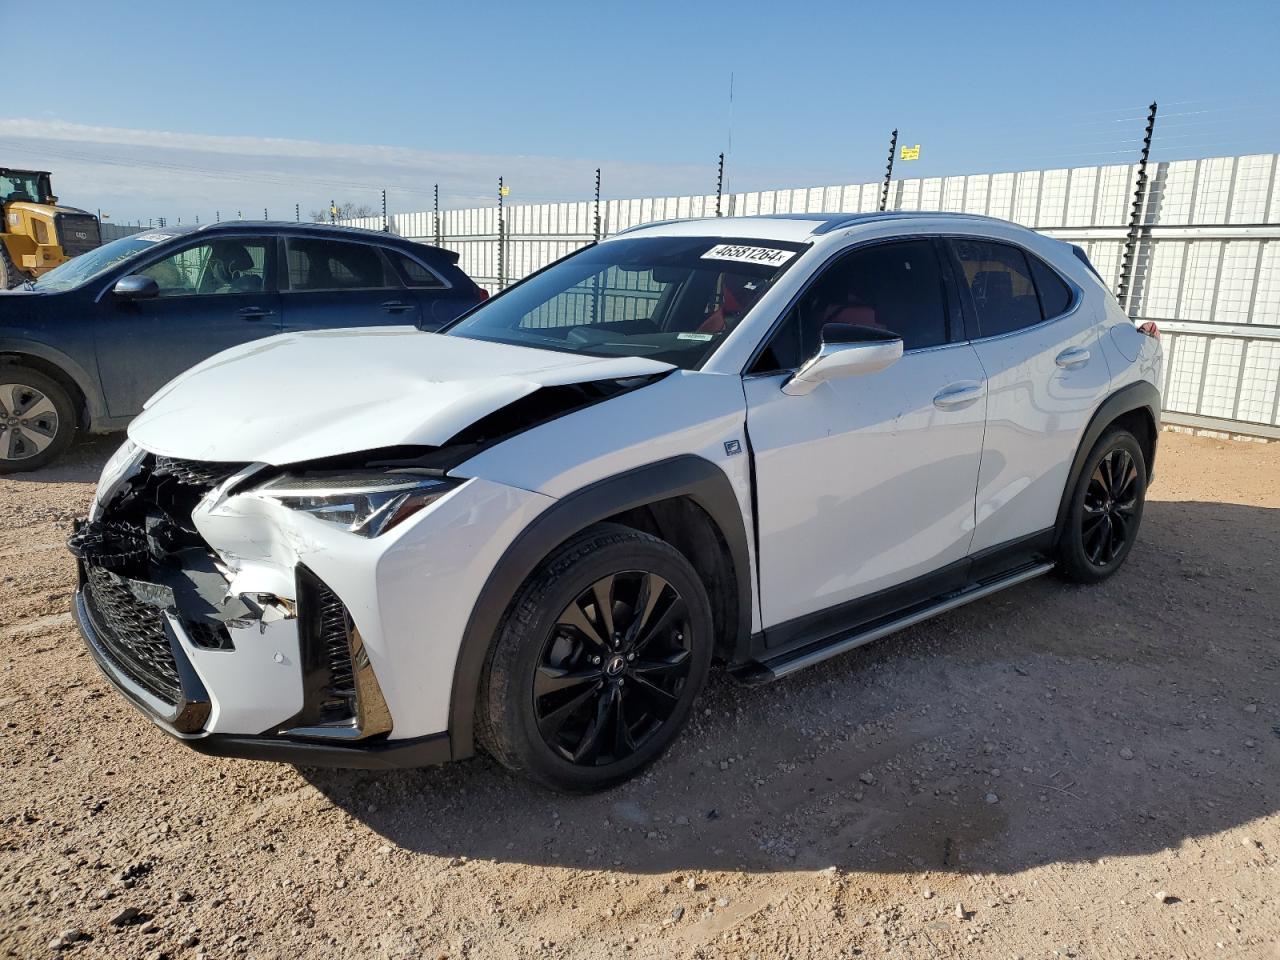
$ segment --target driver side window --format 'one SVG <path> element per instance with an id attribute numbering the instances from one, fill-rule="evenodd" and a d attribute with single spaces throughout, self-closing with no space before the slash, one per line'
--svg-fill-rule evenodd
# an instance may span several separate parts
<path id="1" fill-rule="evenodd" d="M 829 323 L 855 324 L 891 332 L 903 338 L 904 350 L 922 349 L 947 343 L 947 305 L 943 274 L 934 243 L 926 238 L 873 244 L 854 249 L 834 262 L 806 289 L 777 330 L 751 372 L 760 373 L 796 369 L 817 353 L 822 341 L 822 327 Z"/>
<path id="2" fill-rule="evenodd" d="M 173 297 L 261 292 L 264 288 L 267 242 L 260 239 L 225 238 L 186 248 L 139 271 L 157 282 L 160 297 Z"/>

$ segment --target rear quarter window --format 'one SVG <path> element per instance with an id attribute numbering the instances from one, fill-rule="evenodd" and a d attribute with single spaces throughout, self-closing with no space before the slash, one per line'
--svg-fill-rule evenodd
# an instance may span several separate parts
<path id="1" fill-rule="evenodd" d="M 398 250 L 392 249 L 383 250 L 393 262 L 408 287 L 419 289 L 443 289 L 447 284 L 434 271 Z"/>
<path id="2" fill-rule="evenodd" d="M 1074 299 L 1074 293 L 1053 268 L 1034 255 L 1028 255 L 1031 265 L 1032 275 L 1040 298 L 1042 309 L 1045 319 L 1051 319 L 1068 311 Z"/>

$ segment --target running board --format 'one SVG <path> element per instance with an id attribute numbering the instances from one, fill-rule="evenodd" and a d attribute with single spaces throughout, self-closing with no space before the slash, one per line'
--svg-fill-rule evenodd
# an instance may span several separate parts
<path id="1" fill-rule="evenodd" d="M 1043 575 L 1055 567 L 1053 562 L 1043 562 L 1016 571 L 997 580 L 975 585 L 944 597 L 936 603 L 887 622 L 845 635 L 841 635 L 817 648 L 809 647 L 797 652 L 758 662 L 753 669 L 748 668 L 741 677 L 747 683 L 758 683 L 779 679 L 795 672 L 912 626 L 940 614 L 950 611 L 1004 589 Z"/>

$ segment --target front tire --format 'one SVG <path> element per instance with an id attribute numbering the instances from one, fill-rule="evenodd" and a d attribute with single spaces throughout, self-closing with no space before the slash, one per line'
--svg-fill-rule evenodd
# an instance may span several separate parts
<path id="1" fill-rule="evenodd" d="M 1133 546 L 1142 518 L 1147 484 L 1147 466 L 1142 448 L 1132 433 L 1115 426 L 1101 437 L 1089 455 L 1071 496 L 1069 512 L 1058 550 L 1060 575 L 1077 583 L 1097 583 L 1113 575 L 1124 562 Z"/>
<path id="2" fill-rule="evenodd" d="M 24 472 L 41 468 L 60 456 L 72 442 L 77 429 L 75 406 L 66 389 L 51 377 L 21 364 L 0 362 L 0 474 Z"/>
<path id="3" fill-rule="evenodd" d="M 11 257 L 5 244 L 0 240 L 0 290 L 12 289 L 29 278 L 19 270 Z"/>
<path id="4" fill-rule="evenodd" d="M 631 778 L 659 757 L 683 727 L 709 670 L 713 644 L 713 620 L 704 586 L 686 558 L 665 541 L 626 527 L 600 523 L 560 546 L 529 578 L 514 599 L 486 664 L 477 706 L 478 733 L 485 749 L 508 768 L 559 791 L 577 793 L 599 790 Z"/>

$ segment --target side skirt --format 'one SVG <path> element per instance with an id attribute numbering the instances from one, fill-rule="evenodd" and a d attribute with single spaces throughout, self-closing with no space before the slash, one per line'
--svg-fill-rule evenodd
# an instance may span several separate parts
<path id="1" fill-rule="evenodd" d="M 830 629 L 832 611 L 812 621 L 813 630 L 806 636 L 794 636 L 795 622 L 782 627 L 790 635 L 784 649 L 771 655 L 766 653 L 732 671 L 741 682 L 752 684 L 775 680 L 979 599 L 1046 573 L 1056 565 L 1039 550 L 1025 550 L 1031 541 L 1039 545 L 1049 538 L 1044 534 L 994 550 L 987 556 L 979 555 L 968 560 L 969 576 L 963 585 L 930 595 L 920 590 L 926 599 L 903 605 L 874 619 L 856 618 L 846 611 L 844 630 Z M 857 603 L 865 612 L 870 603 L 864 600 Z M 764 642 L 757 642 L 756 649 L 766 649 Z M 904 588 L 895 588 L 894 592 L 901 596 Z"/>

